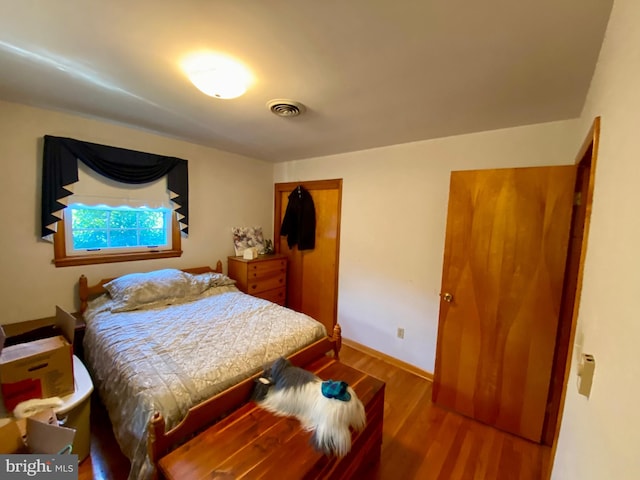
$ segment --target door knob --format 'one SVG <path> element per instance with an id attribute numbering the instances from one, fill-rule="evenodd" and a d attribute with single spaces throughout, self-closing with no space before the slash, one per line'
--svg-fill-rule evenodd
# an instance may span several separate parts
<path id="1" fill-rule="evenodd" d="M 447 302 L 450 303 L 453 301 L 453 295 L 449 293 L 445 293 L 441 294 L 442 299 Z"/>

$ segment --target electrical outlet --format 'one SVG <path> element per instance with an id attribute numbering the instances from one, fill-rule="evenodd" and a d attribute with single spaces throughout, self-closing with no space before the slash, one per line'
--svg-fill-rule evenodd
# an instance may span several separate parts
<path id="1" fill-rule="evenodd" d="M 404 338 L 405 331 L 404 328 L 399 327 L 397 330 L 397 337 L 401 339 L 405 339 Z"/>

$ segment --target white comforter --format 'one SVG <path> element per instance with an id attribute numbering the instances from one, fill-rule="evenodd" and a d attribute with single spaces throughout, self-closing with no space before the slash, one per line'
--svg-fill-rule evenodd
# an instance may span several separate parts
<path id="1" fill-rule="evenodd" d="M 324 326 L 307 316 L 240 292 L 233 286 L 211 288 L 195 301 L 158 308 L 119 313 L 109 312 L 110 298 L 105 295 L 94 300 L 85 314 L 87 325 L 84 343 L 86 361 L 112 422 L 117 440 L 122 450 L 131 460 L 129 479 L 145 479 L 151 476 L 153 468 L 147 455 L 147 428 L 154 411 L 161 412 L 167 423 L 167 428 L 172 428 L 183 418 L 189 408 L 259 371 L 278 356 L 291 354 L 325 335 Z"/>

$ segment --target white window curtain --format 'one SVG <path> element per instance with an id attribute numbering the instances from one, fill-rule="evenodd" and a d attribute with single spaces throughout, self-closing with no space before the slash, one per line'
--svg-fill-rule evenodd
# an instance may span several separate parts
<path id="1" fill-rule="evenodd" d="M 172 209 L 176 207 L 171 200 L 166 177 L 146 184 L 128 184 L 115 181 L 102 176 L 82 163 L 78 161 L 78 182 L 66 188 L 73 191 L 73 195 L 65 198 L 67 205 L 78 203 L 90 206 L 105 205 L 112 207 L 128 206 L 136 208 L 143 207 Z"/>

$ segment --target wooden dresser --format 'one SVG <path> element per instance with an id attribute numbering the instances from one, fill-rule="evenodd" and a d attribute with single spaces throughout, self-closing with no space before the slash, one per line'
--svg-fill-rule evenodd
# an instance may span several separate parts
<path id="1" fill-rule="evenodd" d="M 287 260 L 286 255 L 276 254 L 271 255 L 260 255 L 258 258 L 251 260 L 244 259 L 243 257 L 233 256 L 228 257 L 228 276 L 236 281 L 236 286 L 243 292 L 285 306 L 286 296 Z"/>

